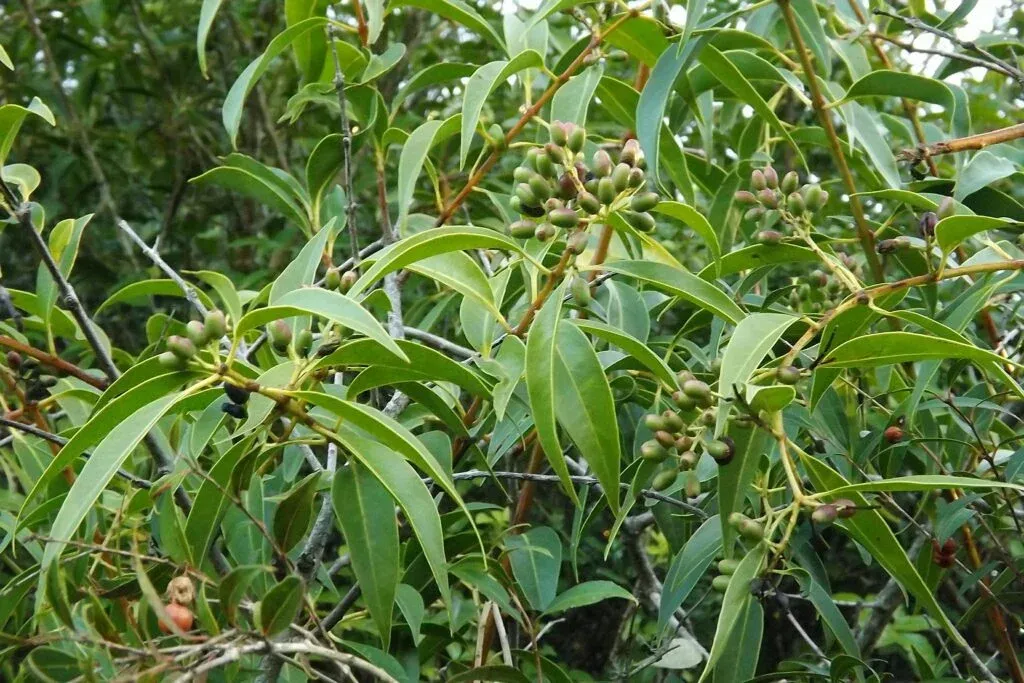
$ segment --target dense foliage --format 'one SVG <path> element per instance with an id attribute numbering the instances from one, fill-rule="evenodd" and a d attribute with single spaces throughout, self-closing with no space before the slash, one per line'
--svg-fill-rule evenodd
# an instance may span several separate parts
<path id="1" fill-rule="evenodd" d="M 274 1 L 22 0 L 0 5 L 0 478 L 0 675 L 6 680 L 434 680 L 469 681 L 1024 680 L 1018 651 L 1024 582 L 1024 391 L 1019 383 L 1024 219 L 1021 12 L 1006 8 L 995 31 L 972 41 L 957 38 L 982 4 L 975 1 L 689 0 L 686 4 L 546 1 L 536 10 L 461 0 Z"/>

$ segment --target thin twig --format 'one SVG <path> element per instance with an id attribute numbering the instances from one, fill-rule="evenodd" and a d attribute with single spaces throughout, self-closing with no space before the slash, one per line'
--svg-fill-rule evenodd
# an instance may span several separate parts
<path id="1" fill-rule="evenodd" d="M 108 382 L 101 378 L 90 374 L 86 371 L 74 364 L 28 345 L 6 335 L 0 335 L 0 346 L 14 350 L 25 356 L 29 356 L 54 369 L 76 378 L 98 389 L 103 390 L 108 386 Z"/>
<path id="2" fill-rule="evenodd" d="M 347 224 L 350 240 L 351 257 L 357 268 L 359 263 L 358 233 L 356 222 L 356 200 L 353 192 L 351 159 L 352 141 L 350 124 L 347 113 L 345 93 L 345 77 L 342 69 L 336 42 L 336 29 L 333 23 L 328 22 L 328 39 L 331 44 L 335 68 L 335 73 L 333 82 L 338 100 L 342 141 L 343 167 L 343 188 L 345 192 L 347 204 L 346 208 Z"/>
<path id="3" fill-rule="evenodd" d="M 124 219 L 117 221 L 118 227 L 138 246 L 143 253 L 148 258 L 181 289 L 185 297 L 190 304 L 201 316 L 205 316 L 208 310 L 196 294 L 195 289 L 188 283 L 170 266 L 164 261 L 155 247 L 150 247 L 134 230 Z"/>
<path id="4" fill-rule="evenodd" d="M 470 359 L 479 355 L 474 351 L 461 346 L 439 336 L 408 326 L 404 326 L 403 331 L 406 337 L 420 341 L 426 345 L 451 356 L 461 359 Z"/>

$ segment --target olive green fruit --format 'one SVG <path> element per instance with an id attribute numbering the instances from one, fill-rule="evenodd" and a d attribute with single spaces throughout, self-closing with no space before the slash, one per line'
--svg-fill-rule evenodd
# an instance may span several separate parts
<path id="1" fill-rule="evenodd" d="M 568 130 L 565 124 L 560 121 L 552 121 L 549 127 L 549 131 L 550 141 L 554 144 L 560 146 L 566 146 L 568 139 Z"/>
<path id="2" fill-rule="evenodd" d="M 718 570 L 720 574 L 728 576 L 734 574 L 739 565 L 739 561 L 734 559 L 723 559 L 718 562 Z"/>
<path id="3" fill-rule="evenodd" d="M 543 201 L 549 198 L 552 193 L 551 185 L 547 180 L 535 174 L 528 180 L 527 184 L 533 195 L 538 201 Z"/>
<path id="4" fill-rule="evenodd" d="M 798 216 L 803 214 L 806 210 L 806 204 L 804 198 L 797 191 L 789 194 L 786 200 L 786 209 L 791 213 Z"/>
<path id="5" fill-rule="evenodd" d="M 546 178 L 554 178 L 557 174 L 555 163 L 546 152 L 546 150 L 543 152 L 538 152 L 536 159 L 536 170 L 542 176 Z M 555 147 L 554 149 L 561 151 L 559 148 Z"/>
<path id="6" fill-rule="evenodd" d="M 297 354 L 303 357 L 307 356 L 311 350 L 314 341 L 313 336 L 311 331 L 307 329 L 302 329 L 295 337 L 295 341 L 294 346 Z"/>
<path id="7" fill-rule="evenodd" d="M 589 234 L 584 230 L 580 230 L 572 233 L 566 240 L 566 248 L 571 254 L 579 255 L 583 253 L 588 245 L 589 241 Z"/>
<path id="8" fill-rule="evenodd" d="M 686 369 L 677 372 L 677 380 L 680 386 L 686 382 L 692 380 L 696 378 L 694 374 L 690 371 Z"/>
<path id="9" fill-rule="evenodd" d="M 812 521 L 818 524 L 830 524 L 836 520 L 838 516 L 838 510 L 834 504 L 826 504 L 815 508 L 811 515 Z"/>
<path id="10" fill-rule="evenodd" d="M 538 161 L 541 156 L 541 150 L 536 147 L 531 147 L 527 152 L 524 159 L 524 165 L 528 168 L 539 172 Z"/>
<path id="11" fill-rule="evenodd" d="M 630 202 L 630 209 L 636 212 L 646 212 L 656 207 L 660 200 L 660 196 L 656 193 L 652 192 L 644 192 L 633 195 Z"/>
<path id="12" fill-rule="evenodd" d="M 777 189 L 779 186 L 779 178 L 775 169 L 770 164 L 763 169 L 763 172 L 767 187 L 771 189 Z"/>
<path id="13" fill-rule="evenodd" d="M 555 226 L 548 221 L 537 226 L 533 236 L 540 241 L 545 242 L 553 238 L 557 232 Z"/>
<path id="14" fill-rule="evenodd" d="M 575 210 L 564 208 L 560 208 L 549 212 L 548 217 L 549 221 L 555 226 L 565 228 L 571 228 L 576 226 L 579 222 L 579 217 Z"/>
<path id="15" fill-rule="evenodd" d="M 631 189 L 640 189 L 645 183 L 646 179 L 645 172 L 640 167 L 633 167 L 630 171 L 627 177 L 627 186 Z"/>
<path id="16" fill-rule="evenodd" d="M 836 508 L 838 516 L 841 518 L 851 518 L 857 511 L 857 504 L 849 499 L 843 498 L 833 501 L 832 503 Z"/>
<path id="17" fill-rule="evenodd" d="M 767 186 L 766 178 L 762 170 L 756 169 L 751 172 L 750 184 L 753 189 L 757 191 L 764 190 Z"/>
<path id="18" fill-rule="evenodd" d="M 941 200 L 936 210 L 937 219 L 942 220 L 955 214 L 956 207 L 955 206 L 955 202 L 952 198 L 947 196 Z"/>
<path id="19" fill-rule="evenodd" d="M 543 202 L 543 208 L 546 213 L 566 208 L 564 202 L 560 199 L 552 197 Z"/>
<path id="20" fill-rule="evenodd" d="M 490 143 L 492 147 L 498 150 L 504 150 L 507 144 L 504 131 L 500 125 L 495 123 L 489 127 L 488 132 L 489 137 L 491 138 Z"/>
<path id="21" fill-rule="evenodd" d="M 691 398 L 696 399 L 701 399 L 705 398 L 711 394 L 710 387 L 703 381 L 695 379 L 691 379 L 684 382 L 682 386 L 682 391 Z"/>
<path id="22" fill-rule="evenodd" d="M 667 431 L 660 430 L 654 433 L 654 439 L 665 448 L 668 449 L 674 448 L 675 444 L 675 437 Z"/>
<path id="23" fill-rule="evenodd" d="M 679 433 L 685 428 L 685 424 L 681 417 L 675 412 L 671 410 L 665 410 L 662 414 L 662 419 L 664 420 L 666 432 Z"/>
<path id="24" fill-rule="evenodd" d="M 171 351 L 165 351 L 158 355 L 158 361 L 161 366 L 169 370 L 179 370 L 185 367 L 185 362 Z"/>
<path id="25" fill-rule="evenodd" d="M 782 241 L 783 235 L 777 231 L 771 230 L 765 230 L 757 233 L 756 237 L 756 241 L 761 244 L 768 245 L 777 245 Z"/>
<path id="26" fill-rule="evenodd" d="M 530 169 L 524 166 L 519 166 L 513 170 L 513 179 L 518 183 L 528 183 L 531 177 L 536 176 L 536 173 Z"/>
<path id="27" fill-rule="evenodd" d="M 525 183 L 521 183 L 516 186 L 514 191 L 517 198 L 518 197 L 524 206 L 538 205 L 540 201 L 533 192 L 529 185 Z"/>
<path id="28" fill-rule="evenodd" d="M 700 416 L 700 420 L 703 425 L 708 426 L 714 426 L 716 422 L 717 418 L 714 410 L 709 409 L 702 412 Z"/>
<path id="29" fill-rule="evenodd" d="M 677 391 L 672 393 L 672 399 L 676 406 L 682 410 L 687 411 L 691 410 L 696 407 L 696 401 L 695 401 L 681 391 Z"/>
<path id="30" fill-rule="evenodd" d="M 724 464 L 733 457 L 732 449 L 729 444 L 722 440 L 712 440 L 705 445 L 705 449 L 712 458 L 716 460 L 719 464 Z"/>
<path id="31" fill-rule="evenodd" d="M 643 459 L 652 461 L 661 462 L 668 456 L 666 449 L 653 439 L 642 443 L 640 450 L 640 455 Z"/>
<path id="32" fill-rule="evenodd" d="M 612 204 L 616 199 L 618 195 L 618 192 L 615 188 L 614 183 L 610 177 L 604 177 L 599 180 L 597 187 L 597 196 L 601 203 L 608 205 Z"/>
<path id="33" fill-rule="evenodd" d="M 676 438 L 674 445 L 677 449 L 681 453 L 690 449 L 693 443 L 693 438 L 687 435 L 681 435 Z"/>
<path id="34" fill-rule="evenodd" d="M 331 267 L 326 272 L 324 278 L 324 287 L 330 290 L 336 290 L 339 288 L 341 280 L 341 273 L 337 267 Z"/>
<path id="35" fill-rule="evenodd" d="M 631 227 L 640 232 L 649 233 L 655 230 L 656 226 L 656 222 L 654 218 L 650 213 L 643 212 L 628 211 L 624 213 L 624 217 Z"/>
<path id="36" fill-rule="evenodd" d="M 654 490 L 658 491 L 662 491 L 674 484 L 678 476 L 678 472 L 673 469 L 669 469 L 658 472 L 653 479 L 651 485 Z"/>
<path id="37" fill-rule="evenodd" d="M 549 142 L 544 147 L 545 154 L 549 160 L 555 164 L 564 164 L 566 160 L 566 155 L 564 149 L 559 146 Z"/>
<path id="38" fill-rule="evenodd" d="M 795 384 L 800 381 L 800 368 L 795 368 L 791 365 L 783 365 L 783 366 L 775 370 L 775 379 L 776 379 L 783 384 Z"/>
<path id="39" fill-rule="evenodd" d="M 745 521 L 749 521 L 748 517 L 742 513 L 738 512 L 732 512 L 728 518 L 728 521 L 731 526 L 738 529 L 739 525 Z"/>
<path id="40" fill-rule="evenodd" d="M 711 372 L 716 374 L 720 373 L 722 365 L 722 357 L 717 357 L 712 360 L 709 368 Z"/>
<path id="41" fill-rule="evenodd" d="M 591 166 L 592 170 L 597 178 L 602 178 L 610 175 L 613 167 L 613 163 L 611 158 L 607 151 L 600 149 L 594 153 Z"/>
<path id="42" fill-rule="evenodd" d="M 186 324 L 186 335 L 191 342 L 197 347 L 201 347 L 205 345 L 207 341 L 207 336 L 205 328 L 202 322 L 193 320 Z"/>
<path id="43" fill-rule="evenodd" d="M 734 194 L 734 198 L 738 203 L 752 205 L 757 203 L 757 196 L 752 192 L 744 190 L 740 190 Z"/>
<path id="44" fill-rule="evenodd" d="M 344 294 L 351 290 L 351 289 L 358 279 L 358 273 L 353 270 L 348 270 L 343 273 L 341 279 L 339 287 L 339 291 Z"/>
<path id="45" fill-rule="evenodd" d="M 799 177 L 796 171 L 787 172 L 782 179 L 779 187 L 783 194 L 790 194 L 796 191 L 799 186 Z"/>
<path id="46" fill-rule="evenodd" d="M 596 177 L 594 177 L 584 182 L 584 189 L 588 192 L 596 196 L 598 189 L 599 183 L 599 179 Z"/>
<path id="47" fill-rule="evenodd" d="M 169 351 L 182 360 L 188 360 L 195 356 L 197 350 L 195 345 L 190 339 L 175 335 L 168 337 L 166 344 L 168 352 Z"/>
<path id="48" fill-rule="evenodd" d="M 765 209 L 761 206 L 756 206 L 744 212 L 744 220 L 756 220 L 761 218 L 765 213 Z"/>
<path id="49" fill-rule="evenodd" d="M 218 339 L 227 333 L 227 320 L 225 315 L 220 309 L 211 309 L 205 314 L 203 324 L 208 339 Z"/>
<path id="50" fill-rule="evenodd" d="M 823 206 L 827 200 L 821 187 L 815 184 L 805 185 L 801 191 L 807 207 L 812 211 L 816 211 Z"/>
<path id="51" fill-rule="evenodd" d="M 828 279 L 828 275 L 823 271 L 819 269 L 815 269 L 808 274 L 807 279 L 809 284 L 813 287 L 819 289 L 827 285 Z"/>
<path id="52" fill-rule="evenodd" d="M 283 320 L 276 320 L 267 325 L 267 331 L 268 337 L 275 351 L 279 353 L 285 353 L 293 338 L 293 334 L 289 325 Z"/>
<path id="53" fill-rule="evenodd" d="M 629 174 L 632 167 L 624 163 L 619 163 L 613 170 L 611 176 L 613 186 L 617 194 L 625 191 L 628 187 Z"/>
<path id="54" fill-rule="evenodd" d="M 764 537 L 764 529 L 762 525 L 754 520 L 746 519 L 739 524 L 737 528 L 738 533 L 745 539 L 753 541 L 761 541 Z"/>
<path id="55" fill-rule="evenodd" d="M 712 584 L 713 589 L 717 592 L 724 593 L 728 588 L 731 578 L 730 576 L 721 574 L 714 577 Z"/>
<path id="56" fill-rule="evenodd" d="M 686 470 L 694 468 L 699 460 L 699 456 L 691 450 L 686 450 L 681 452 L 679 465 L 680 469 Z"/>
<path id="57" fill-rule="evenodd" d="M 530 220 L 518 220 L 509 225 L 508 230 L 509 234 L 513 237 L 521 239 L 528 239 L 534 236 L 537 226 L 535 222 Z"/>
<path id="58" fill-rule="evenodd" d="M 631 138 L 624 143 L 620 156 L 620 163 L 632 166 L 636 164 L 639 158 L 641 152 L 639 142 L 635 139 Z"/>
<path id="59" fill-rule="evenodd" d="M 575 304 L 582 308 L 589 306 L 591 299 L 590 284 L 582 277 L 576 274 L 571 282 L 570 290 Z"/>
<path id="60" fill-rule="evenodd" d="M 588 191 L 584 191 L 576 197 L 577 205 L 585 212 L 590 215 L 597 214 L 601 209 L 601 202 L 595 195 Z"/>
<path id="61" fill-rule="evenodd" d="M 663 416 L 658 414 L 647 414 L 644 418 L 644 423 L 647 428 L 653 432 L 667 430 L 668 426 Z"/>
<path id="62" fill-rule="evenodd" d="M 689 498 L 695 498 L 701 494 L 701 482 L 696 472 L 692 470 L 686 471 L 684 484 L 686 496 Z"/>
<path id="63" fill-rule="evenodd" d="M 774 190 L 768 189 L 767 188 L 758 192 L 757 196 L 758 200 L 764 207 L 773 209 L 778 207 L 778 196 Z"/>
<path id="64" fill-rule="evenodd" d="M 585 129 L 579 126 L 574 126 L 572 130 L 569 132 L 566 146 L 574 153 L 578 153 L 582 151 L 586 141 L 586 133 Z"/>
<path id="65" fill-rule="evenodd" d="M 879 241 L 876 245 L 876 251 L 880 254 L 889 254 L 898 251 L 901 247 L 899 239 L 888 239 Z"/>

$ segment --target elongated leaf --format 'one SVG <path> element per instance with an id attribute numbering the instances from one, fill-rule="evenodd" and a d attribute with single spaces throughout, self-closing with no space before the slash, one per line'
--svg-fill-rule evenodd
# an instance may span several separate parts
<path id="1" fill-rule="evenodd" d="M 740 562 L 730 580 L 723 599 L 715 634 L 708 656 L 705 668 L 699 680 L 704 682 L 724 654 L 734 630 L 741 621 L 745 623 L 749 606 L 755 599 L 750 590 L 750 583 L 759 573 L 767 551 L 765 544 L 759 544 L 747 554 Z"/>
<path id="2" fill-rule="evenodd" d="M 723 397 L 732 398 L 737 390 L 744 394 L 744 385 L 750 380 L 751 376 L 785 331 L 795 322 L 796 318 L 788 314 L 756 313 L 740 321 L 732 335 L 723 355 L 719 379 L 719 392 Z M 729 408 L 724 402 L 720 405 L 716 427 L 716 434 L 721 434 Z"/>
<path id="3" fill-rule="evenodd" d="M 195 498 L 185 526 L 185 535 L 193 560 L 198 566 L 203 560 L 216 534 L 217 528 L 225 512 L 231 504 L 229 499 L 224 494 L 236 465 L 252 446 L 253 439 L 249 437 L 240 441 L 225 452 L 210 469 Z"/>
<path id="4" fill-rule="evenodd" d="M 216 15 L 224 0 L 203 0 L 200 15 L 197 33 L 197 39 L 196 46 L 200 70 L 204 78 L 209 78 L 207 67 L 206 52 L 206 43 Z"/>
<path id="5" fill-rule="evenodd" d="M 279 303 L 284 295 L 310 285 L 314 283 L 317 268 L 321 262 L 328 238 L 331 234 L 335 220 L 333 217 L 302 249 L 293 261 L 291 261 L 274 281 L 271 287 L 268 299 L 268 303 L 272 306 Z"/>
<path id="6" fill-rule="evenodd" d="M 264 597 L 257 606 L 258 622 L 263 635 L 268 637 L 273 636 L 287 629 L 297 616 L 301 607 L 304 593 L 302 580 L 297 575 L 289 575 L 273 587 Z"/>
<path id="7" fill-rule="evenodd" d="M 593 335 L 618 347 L 631 355 L 669 386 L 678 388 L 678 381 L 676 375 L 663 359 L 653 352 L 644 342 L 629 334 L 607 324 L 592 320 L 580 319 L 574 319 L 573 323 L 585 332 Z"/>
<path id="8" fill-rule="evenodd" d="M 1013 221 L 985 216 L 955 215 L 942 219 L 936 226 L 935 238 L 938 245 L 946 254 L 950 253 L 962 242 L 972 236 L 990 230 L 1003 228 L 1013 224 Z"/>
<path id="9" fill-rule="evenodd" d="M 556 92 L 552 100 L 552 120 L 575 123 L 580 126 L 585 126 L 588 108 L 593 99 L 594 93 L 603 75 L 604 69 L 602 64 L 597 64 L 588 68 L 581 73 L 573 77 Z"/>
<path id="10" fill-rule="evenodd" d="M 280 502 L 275 510 L 272 529 L 274 539 L 286 553 L 298 544 L 307 533 L 314 517 L 314 502 L 320 477 L 320 472 L 313 472 L 300 481 Z"/>
<path id="11" fill-rule="evenodd" d="M 557 533 L 549 527 L 542 526 L 533 528 L 523 534 L 511 536 L 506 540 L 512 570 L 519 588 L 531 606 L 538 611 L 543 611 L 549 607 L 555 599 L 561 562 L 562 551 L 561 542 Z"/>
<path id="12" fill-rule="evenodd" d="M 957 180 L 953 196 L 955 200 L 962 201 L 970 195 L 996 181 L 1009 176 L 1017 171 L 1017 166 L 1007 158 L 998 156 L 986 150 L 982 150 L 975 155 L 963 168 Z"/>
<path id="13" fill-rule="evenodd" d="M 245 101 L 251 90 L 266 71 L 272 61 L 291 45 L 294 40 L 312 30 L 320 30 L 327 21 L 326 17 L 311 17 L 286 28 L 272 40 L 262 54 L 251 62 L 233 84 L 224 102 L 222 113 L 223 123 L 231 141 L 232 147 L 236 147 L 237 136 Z"/>
<path id="14" fill-rule="evenodd" d="M 78 527 L 95 504 L 101 493 L 133 450 L 155 426 L 157 422 L 174 404 L 181 397 L 176 394 L 160 398 L 140 408 L 129 417 L 115 426 L 96 447 L 72 486 L 51 527 L 49 535 L 53 540 L 46 545 L 41 562 L 44 571 L 63 550 L 63 542 L 71 539 Z"/>
<path id="15" fill-rule="evenodd" d="M 496 318 L 504 321 L 504 317 L 494 300 L 492 289 L 482 269 L 472 257 L 462 252 L 450 252 L 422 259 L 408 266 L 407 269 L 430 278 L 479 303 Z"/>
<path id="16" fill-rule="evenodd" d="M 628 591 L 620 586 L 610 581 L 596 580 L 574 585 L 562 593 L 557 595 L 554 600 L 550 602 L 545 611 L 546 614 L 556 614 L 571 609 L 596 603 L 611 598 L 621 598 L 636 602 L 636 598 Z"/>
<path id="17" fill-rule="evenodd" d="M 719 516 L 721 523 L 721 534 L 725 557 L 732 557 L 734 550 L 735 529 L 728 521 L 729 514 L 741 510 L 758 469 L 762 455 L 768 452 L 771 444 L 771 436 L 761 428 L 752 427 L 731 429 L 730 434 L 734 443 L 734 456 L 727 465 L 719 465 L 718 470 Z"/>
<path id="18" fill-rule="evenodd" d="M 52 126 L 56 125 L 53 113 L 38 97 L 34 97 L 27 107 L 16 104 L 6 104 L 0 107 L 0 168 L 3 165 L 25 118 L 30 114 L 40 117 Z"/>
<path id="19" fill-rule="evenodd" d="M 873 481 L 868 481 L 845 485 L 840 488 L 823 492 L 823 496 L 832 497 L 851 492 L 902 491 L 945 490 L 963 488 L 969 489 L 978 488 L 996 488 L 1013 489 L 1024 492 L 1024 486 L 997 480 L 992 480 L 960 476 L 940 475 L 911 475 Z"/>
<path id="20" fill-rule="evenodd" d="M 274 320 L 301 315 L 316 315 L 345 326 L 370 338 L 401 359 L 407 360 L 404 354 L 376 319 L 351 298 L 336 292 L 318 288 L 303 288 L 283 294 L 275 306 L 257 309 L 246 314 L 236 325 L 234 333 L 236 339 L 241 339 L 245 332 Z"/>
<path id="21" fill-rule="evenodd" d="M 721 257 L 721 247 L 716 232 L 705 216 L 689 205 L 681 202 L 669 201 L 661 201 L 652 211 L 656 213 L 680 220 L 690 228 L 707 243 L 715 264 Z"/>
<path id="22" fill-rule="evenodd" d="M 551 294 L 536 316 L 527 337 L 526 354 L 526 382 L 530 405 L 540 444 L 553 469 L 560 478 L 564 489 L 574 502 L 578 503 L 558 436 L 555 399 L 555 379 L 557 336 L 565 287 L 564 283 Z"/>
<path id="23" fill-rule="evenodd" d="M 349 294 L 354 297 L 365 291 L 373 284 L 387 274 L 408 266 L 420 260 L 440 254 L 471 249 L 489 248 L 504 249 L 522 254 L 522 248 L 512 239 L 496 231 L 484 228 L 465 226 L 449 226 L 422 231 L 403 239 L 376 255 L 371 265 L 353 286 Z"/>
<path id="24" fill-rule="evenodd" d="M 469 79 L 465 86 L 462 110 L 459 169 L 464 168 L 481 112 L 486 101 L 494 90 L 515 74 L 527 68 L 543 66 L 543 60 L 540 54 L 532 50 L 527 50 L 508 60 L 497 60 L 481 66 Z"/>
<path id="25" fill-rule="evenodd" d="M 398 182 L 398 224 L 400 228 L 405 225 L 413 198 L 416 184 L 428 153 L 445 122 L 440 120 L 432 120 L 424 123 L 418 127 L 410 134 L 403 147 L 399 159 Z"/>
<path id="26" fill-rule="evenodd" d="M 257 175 L 250 170 L 231 166 L 219 166 L 188 181 L 198 185 L 216 185 L 250 196 L 287 217 L 308 232 L 309 220 L 303 208 L 296 202 L 295 198 L 278 184 L 269 182 L 267 178 Z"/>
<path id="27" fill-rule="evenodd" d="M 451 603 L 444 546 L 444 537 L 436 505 L 424 483 L 408 463 L 381 444 L 363 437 L 350 430 L 342 429 L 342 436 L 350 452 L 387 490 L 391 496 L 402 509 L 419 542 L 445 604 Z"/>
<path id="28" fill-rule="evenodd" d="M 904 332 L 883 332 L 859 337 L 843 344 L 831 351 L 819 365 L 837 368 L 857 367 L 861 368 L 924 360 L 961 358 L 971 360 L 983 365 L 1007 361 L 996 354 L 972 345 L 928 335 Z"/>
<path id="29" fill-rule="evenodd" d="M 719 520 L 719 515 L 715 515 L 704 521 L 699 528 L 695 531 L 681 551 L 673 558 L 666 575 L 659 608 L 658 621 L 658 632 L 663 633 L 667 626 L 672 615 L 684 602 L 722 548 L 722 526 Z"/>
<path id="30" fill-rule="evenodd" d="M 498 48 L 503 48 L 503 43 L 500 36 L 480 14 L 472 7 L 461 0 L 394 0 L 388 5 L 389 11 L 402 7 L 417 7 L 439 15 L 464 26 L 493 42 Z"/>
<path id="31" fill-rule="evenodd" d="M 397 522 L 394 510 L 395 502 L 381 483 L 356 461 L 335 474 L 332 491 L 333 506 L 352 559 L 352 566 L 363 595 L 381 637 L 385 651 L 389 647 L 392 615 L 399 579 L 399 542 Z"/>
<path id="32" fill-rule="evenodd" d="M 553 398 L 556 417 L 600 482 L 613 513 L 617 514 L 619 510 L 621 448 L 614 399 L 599 359 L 590 343 L 580 329 L 568 322 L 560 320 L 556 334 L 554 359 L 554 389 Z"/>
<path id="33" fill-rule="evenodd" d="M 343 136 L 338 133 L 325 136 L 320 140 L 311 152 L 305 168 L 306 189 L 314 206 L 318 205 L 324 192 L 342 169 L 344 161 L 344 149 Z M 314 210 L 312 217 L 316 220 L 318 216 Z"/>
<path id="34" fill-rule="evenodd" d="M 684 299 L 732 323 L 737 323 L 744 318 L 745 314 L 729 296 L 716 286 L 684 270 L 657 263 L 642 261 L 616 261 L 601 266 L 605 269 L 642 280 L 667 293 Z"/>
<path id="35" fill-rule="evenodd" d="M 224 609 L 229 623 L 234 624 L 236 619 L 237 608 L 253 580 L 260 574 L 266 571 L 264 567 L 256 565 L 242 565 L 235 568 L 220 581 L 219 594 L 222 609 Z"/>

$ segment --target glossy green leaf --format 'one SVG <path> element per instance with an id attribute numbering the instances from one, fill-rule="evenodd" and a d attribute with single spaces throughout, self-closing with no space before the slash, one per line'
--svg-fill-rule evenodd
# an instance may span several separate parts
<path id="1" fill-rule="evenodd" d="M 618 598 L 630 600 L 636 603 L 636 599 L 629 591 L 610 581 L 602 580 L 595 580 L 574 585 L 558 595 L 550 602 L 545 610 L 545 614 L 553 615 L 574 608 L 590 605 L 611 598 Z"/>
<path id="2" fill-rule="evenodd" d="M 910 475 L 888 479 L 872 480 L 842 486 L 837 489 L 822 492 L 822 496 L 829 498 L 851 492 L 904 491 L 943 490 L 952 489 L 997 488 L 1012 489 L 1024 492 L 1024 486 L 1007 482 L 969 477 L 945 475 Z"/>
<path id="3" fill-rule="evenodd" d="M 503 43 L 499 35 L 481 15 L 472 7 L 461 0 L 393 0 L 388 6 L 389 11 L 402 7 L 416 7 L 441 16 L 462 25 L 494 43 L 497 47 L 502 47 Z"/>
<path id="4" fill-rule="evenodd" d="M 732 323 L 737 323 L 746 316 L 730 296 L 714 285 L 684 270 L 658 263 L 646 261 L 616 261 L 603 265 L 604 269 L 641 280 L 668 294 L 679 297 Z"/>
<path id="5" fill-rule="evenodd" d="M 519 589 L 534 610 L 543 611 L 553 604 L 556 596 L 562 553 L 561 541 L 557 533 L 551 527 L 539 526 L 531 529 L 523 534 L 510 536 L 506 541 L 512 571 Z"/>
<path id="6" fill-rule="evenodd" d="M 385 651 L 389 647 L 392 615 L 399 579 L 399 546 L 398 527 L 394 511 L 395 502 L 381 483 L 365 468 L 356 461 L 335 473 L 332 491 L 332 499 L 336 517 L 341 526 L 345 541 L 352 559 L 352 566 L 364 599 L 380 635 Z"/>
<path id="7" fill-rule="evenodd" d="M 719 515 L 715 515 L 704 521 L 689 539 L 683 549 L 674 556 L 667 571 L 658 611 L 658 632 L 663 633 L 669 623 L 671 616 L 683 603 L 722 549 L 722 526 L 719 520 Z"/>
<path id="8" fill-rule="evenodd" d="M 203 0 L 198 26 L 196 46 L 200 70 L 204 78 L 209 78 L 207 66 L 206 51 L 206 43 L 217 13 L 224 1 L 225 0 Z"/>
<path id="9" fill-rule="evenodd" d="M 591 334 L 621 349 L 632 356 L 646 367 L 669 387 L 678 387 L 678 381 L 676 375 L 663 359 L 656 354 L 643 342 L 635 337 L 612 326 L 598 321 L 578 318 L 572 322 L 586 333 Z"/>
<path id="10" fill-rule="evenodd" d="M 938 245 L 946 254 L 950 253 L 960 244 L 967 239 L 977 234 L 991 230 L 999 229 L 1013 225 L 1013 221 L 985 216 L 956 215 L 941 219 L 936 227 L 935 239 Z"/>
<path id="11" fill-rule="evenodd" d="M 289 263 L 274 281 L 269 292 L 268 303 L 272 306 L 278 304 L 285 294 L 313 285 L 316 279 L 316 271 L 322 260 L 327 241 L 331 234 L 335 219 L 333 217 L 300 251 L 296 258 Z"/>
<path id="12" fill-rule="evenodd" d="M 704 670 L 699 680 L 705 681 L 726 651 L 727 645 L 734 630 L 752 616 L 747 612 L 751 603 L 757 599 L 750 592 L 750 582 L 760 573 L 768 548 L 763 544 L 759 544 L 743 557 L 731 578 L 723 598 L 715 633 Z"/>
<path id="13" fill-rule="evenodd" d="M 221 580 L 219 588 L 219 595 L 221 607 L 225 612 L 229 623 L 234 624 L 236 620 L 237 609 L 247 590 L 257 576 L 267 571 L 266 567 L 250 565 L 243 565 L 234 568 Z"/>
<path id="14" fill-rule="evenodd" d="M 552 99 L 551 112 L 552 120 L 575 123 L 580 126 L 584 126 L 586 122 L 588 109 L 604 71 L 603 65 L 597 64 L 568 79 L 570 80 L 557 91 Z"/>
<path id="15" fill-rule="evenodd" d="M 734 456 L 728 464 L 718 466 L 717 488 L 719 497 L 718 511 L 721 522 L 721 536 L 725 557 L 732 557 L 734 553 L 735 528 L 728 522 L 729 514 L 742 510 L 760 466 L 762 456 L 771 451 L 772 438 L 765 430 L 755 427 L 733 428 L 729 431 L 734 445 Z"/>
<path id="16" fill-rule="evenodd" d="M 664 215 L 681 221 L 703 239 L 709 248 L 713 259 L 716 264 L 722 256 L 721 247 L 716 232 L 705 216 L 688 204 L 674 201 L 662 201 L 653 209 L 653 213 Z"/>
<path id="17" fill-rule="evenodd" d="M 962 168 L 956 183 L 953 198 L 958 201 L 963 201 L 966 197 L 996 181 L 1011 175 L 1018 170 L 1017 165 L 1005 157 L 998 156 L 987 150 L 981 150 Z"/>
<path id="18" fill-rule="evenodd" d="M 725 398 L 733 398 L 737 392 L 745 396 L 745 384 L 750 380 L 751 376 L 788 328 L 796 321 L 795 317 L 787 314 L 765 313 L 754 313 L 740 321 L 733 333 L 723 355 L 718 385 L 718 393 Z M 719 407 L 716 434 L 721 434 L 730 407 L 723 403 Z"/>
<path id="19" fill-rule="evenodd" d="M 257 605 L 257 620 L 263 636 L 270 637 L 282 632 L 287 629 L 297 616 L 302 605 L 304 590 L 302 579 L 295 575 L 289 575 L 275 585 L 263 598 Z"/>
<path id="20" fill-rule="evenodd" d="M 16 104 L 6 104 L 0 107 L 0 167 L 2 167 L 13 145 L 15 139 L 26 117 L 31 114 L 41 118 L 52 126 L 56 125 L 53 113 L 38 97 L 34 97 L 27 107 Z"/>
<path id="21" fill-rule="evenodd" d="M 272 533 L 275 540 L 284 552 L 288 552 L 299 543 L 308 531 L 314 516 L 314 503 L 320 476 L 320 472 L 313 472 L 305 477 L 289 491 L 285 495 L 276 507 L 273 520 Z"/>
<path id="22" fill-rule="evenodd" d="M 253 198 L 282 214 L 304 229 L 308 229 L 309 220 L 305 210 L 300 205 L 296 198 L 278 183 L 272 182 L 265 176 L 258 175 L 250 169 L 224 165 L 210 170 L 188 181 L 198 185 L 213 185 L 232 190 Z"/>
<path id="23" fill-rule="evenodd" d="M 247 454 L 253 443 L 253 438 L 246 438 L 229 448 L 214 464 L 209 470 L 195 497 L 185 525 L 185 535 L 194 562 L 199 563 L 206 555 L 216 535 L 220 521 L 232 502 L 223 494 L 230 482 L 232 473 L 240 460 Z"/>

